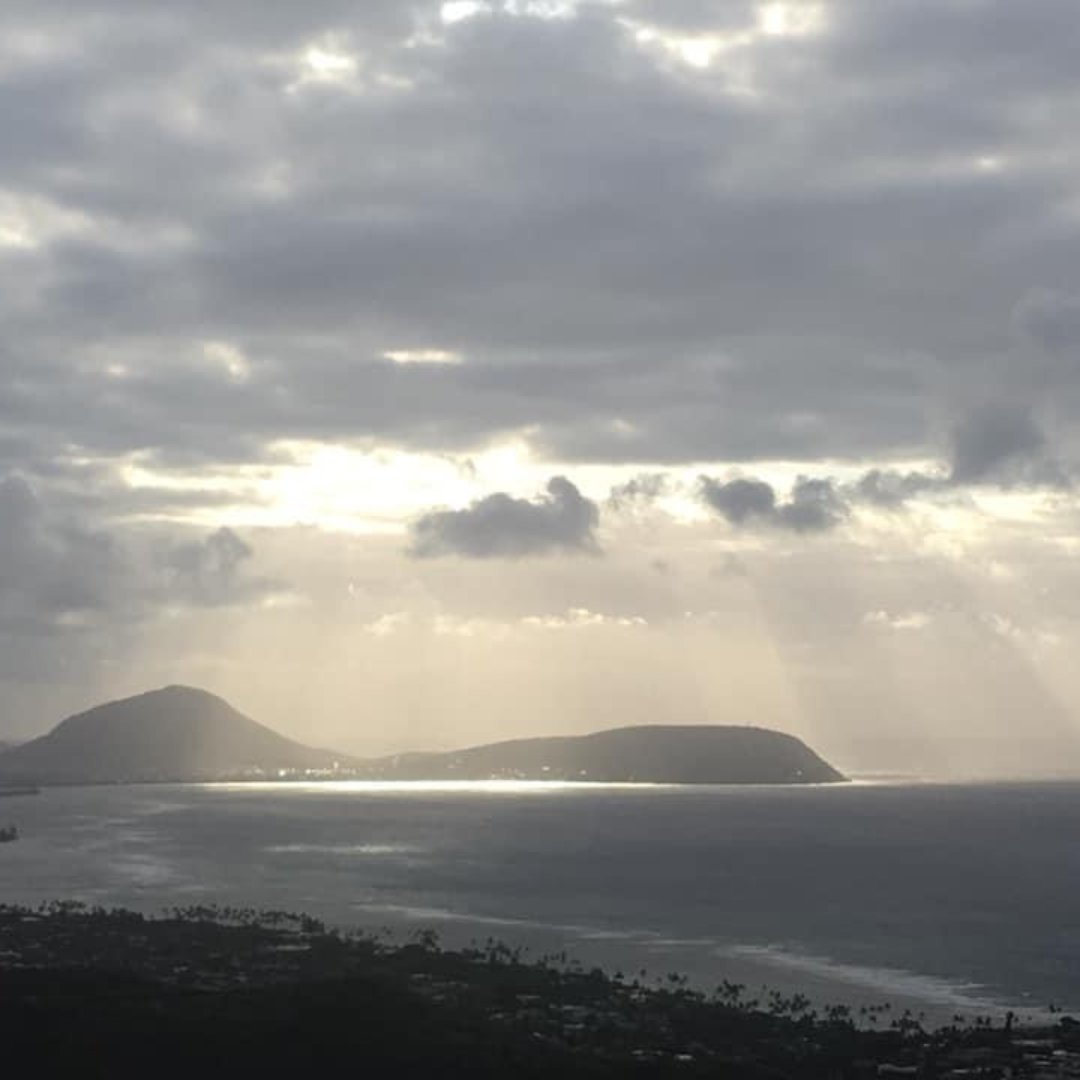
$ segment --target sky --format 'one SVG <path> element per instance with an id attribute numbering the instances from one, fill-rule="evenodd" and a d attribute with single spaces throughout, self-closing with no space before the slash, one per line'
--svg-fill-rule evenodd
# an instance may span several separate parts
<path id="1" fill-rule="evenodd" d="M 1080 97 L 1080 21 L 1074 0 L 454 0 L 179 0 L 154 6 L 129 0 L 4 0 L 0 27 L 0 738 L 27 738 L 95 702 L 174 682 L 201 685 L 290 736 L 359 753 L 456 746 L 522 735 L 582 732 L 631 723 L 749 723 L 792 732 L 847 770 L 939 775 L 1080 773 L 1080 438 L 1080 143 L 1073 133 Z"/>

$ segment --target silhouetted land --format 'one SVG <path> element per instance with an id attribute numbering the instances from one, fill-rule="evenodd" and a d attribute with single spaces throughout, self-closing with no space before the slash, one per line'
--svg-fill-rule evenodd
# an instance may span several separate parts
<path id="1" fill-rule="evenodd" d="M 1080 1026 L 1067 1019 L 1038 1030 L 984 1025 L 927 1032 L 909 1015 L 893 1020 L 886 1031 L 863 1030 L 842 1007 L 817 1014 L 800 998 L 746 1001 L 741 988 L 725 983 L 711 997 L 692 991 L 677 975 L 653 987 L 575 967 L 559 956 L 530 961 L 493 940 L 464 951 L 443 951 L 427 932 L 404 944 L 329 930 L 310 917 L 189 907 L 157 920 L 122 911 L 89 911 L 58 903 L 40 910 L 0 907 L 0 1006 L 7 1059 L 26 1052 L 41 1076 L 64 1067 L 73 1075 L 174 1075 L 191 1070 L 206 1075 L 313 1074 L 326 1068 L 375 1077 L 653 1077 L 856 1078 L 889 1074 L 960 1077 L 1080 1076 Z"/>
<path id="2" fill-rule="evenodd" d="M 369 764 L 367 771 L 372 778 L 402 780 L 482 780 L 494 778 L 622 783 L 631 782 L 691 784 L 789 784 L 839 782 L 845 778 L 798 739 L 778 732 L 753 727 L 656 725 L 621 728 L 583 736 L 512 740 L 448 753 L 399 755 Z"/>
<path id="3" fill-rule="evenodd" d="M 798 739 L 774 731 L 748 727 L 702 726 L 648 726 L 623 728 L 577 737 L 536 738 L 491 744 L 448 753 L 416 753 L 365 761 L 295 743 L 238 712 L 221 698 L 194 688 L 175 686 L 99 706 L 65 720 L 47 735 L 0 753 L 0 784 L 64 784 L 241 779 L 491 780 L 496 779 L 703 784 L 793 784 L 843 781 L 843 776 Z"/>
<path id="4" fill-rule="evenodd" d="M 347 756 L 302 745 L 241 714 L 220 697 L 190 687 L 174 686 L 105 704 L 66 719 L 46 735 L 0 753 L 0 784 L 64 784 L 201 780 L 232 776 L 268 776 L 283 771 L 293 773 L 328 772 L 354 761 Z"/>

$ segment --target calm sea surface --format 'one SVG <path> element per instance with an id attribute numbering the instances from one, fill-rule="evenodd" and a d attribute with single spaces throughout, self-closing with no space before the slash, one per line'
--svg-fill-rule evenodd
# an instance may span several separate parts
<path id="1" fill-rule="evenodd" d="M 908 1004 L 937 1017 L 1008 1005 L 1032 1015 L 1051 1003 L 1080 1010 L 1080 784 L 862 786 L 792 789 L 329 784 L 158 786 L 49 790 L 37 797 L 0 800 L 0 823 L 18 823 L 24 839 L 0 848 L 0 901 L 30 903 L 59 898 L 156 910 L 170 905 L 213 902 L 308 911 L 336 923 L 395 930 L 433 926 L 452 944 L 495 936 L 542 953 L 566 948 L 585 962 L 649 973 L 686 972 L 699 984 L 713 985 L 722 978 L 806 991 L 818 1000 Z"/>

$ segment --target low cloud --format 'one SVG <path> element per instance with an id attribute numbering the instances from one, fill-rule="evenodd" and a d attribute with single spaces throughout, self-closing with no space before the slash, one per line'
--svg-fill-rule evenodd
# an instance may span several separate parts
<path id="1" fill-rule="evenodd" d="M 643 504 L 650 504 L 668 493 L 671 486 L 670 478 L 664 473 L 642 473 L 621 484 L 614 486 L 609 495 L 608 503 L 613 509 L 620 510 Z"/>
<path id="2" fill-rule="evenodd" d="M 946 486 L 946 477 L 917 471 L 902 472 L 884 469 L 872 469 L 866 473 L 853 485 L 851 492 L 854 499 L 883 509 L 900 508 L 910 499 L 941 490 Z"/>
<path id="3" fill-rule="evenodd" d="M 740 478 L 724 483 L 703 477 L 701 481 L 701 495 L 706 504 L 726 518 L 731 524 L 741 525 L 752 519 L 772 519 L 776 513 L 776 496 L 773 487 L 764 481 Z"/>
<path id="4" fill-rule="evenodd" d="M 831 479 L 801 477 L 796 482 L 787 501 L 780 502 L 772 485 L 759 479 L 740 478 L 725 482 L 703 477 L 699 489 L 702 500 L 731 524 L 738 527 L 757 525 L 784 529 L 799 533 L 810 533 L 827 531 L 842 523 L 850 513 L 850 507 Z"/>
<path id="5" fill-rule="evenodd" d="M 222 527 L 202 540 L 178 544 L 169 551 L 165 561 L 171 578 L 170 593 L 195 605 L 214 607 L 248 602 L 279 589 L 275 583 L 264 578 L 248 576 L 243 571 L 244 566 L 254 555 L 254 549 L 230 528 Z"/>
<path id="6" fill-rule="evenodd" d="M 1057 462 L 1050 448 L 1046 434 L 1030 407 L 1005 404 L 991 404 L 971 410 L 960 422 L 953 433 L 952 462 L 950 480 L 951 485 L 984 483 L 1021 484 L 1036 486 L 1067 486 L 1066 470 Z"/>
<path id="7" fill-rule="evenodd" d="M 599 509 L 595 503 L 581 495 L 576 486 L 562 476 L 549 480 L 546 494 L 533 500 L 515 498 L 505 493 L 494 493 L 458 511 L 436 511 L 426 514 L 413 524 L 410 553 L 417 558 L 432 558 L 455 555 L 473 558 L 519 558 L 557 553 L 594 554 L 600 551 L 594 534 L 599 522 Z"/>

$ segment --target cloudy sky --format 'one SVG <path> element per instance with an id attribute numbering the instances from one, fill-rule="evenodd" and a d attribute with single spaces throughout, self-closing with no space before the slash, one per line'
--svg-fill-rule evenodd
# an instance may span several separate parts
<path id="1" fill-rule="evenodd" d="M 584 731 L 630 722 L 757 723 L 793 732 L 848 769 L 937 773 L 1080 771 L 1080 509 L 1080 141 L 1080 15 L 1074 0 L 454 0 L 171 0 L 4 0 L 0 27 L 0 737 L 27 737 L 94 701 L 176 681 L 202 685 L 292 735 L 361 752 L 454 745 L 522 734 Z"/>

